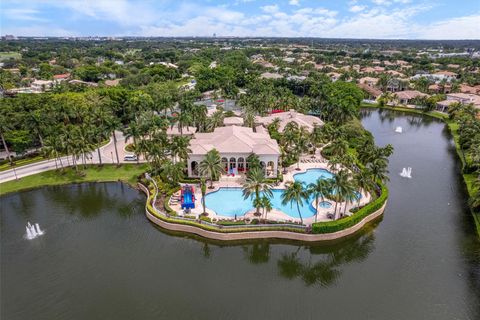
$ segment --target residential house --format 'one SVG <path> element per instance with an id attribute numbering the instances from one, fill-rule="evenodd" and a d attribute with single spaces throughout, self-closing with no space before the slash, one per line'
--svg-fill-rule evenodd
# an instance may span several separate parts
<path id="1" fill-rule="evenodd" d="M 249 167 L 248 157 L 252 154 L 256 154 L 259 158 L 261 166 L 265 171 L 266 176 L 271 177 L 276 177 L 278 169 L 278 161 L 281 153 L 277 141 L 271 138 L 266 129 L 262 127 L 258 127 L 256 131 L 251 128 L 234 125 L 218 127 L 212 132 L 208 133 L 196 133 L 190 143 L 190 148 L 191 152 L 188 156 L 188 177 L 200 177 L 199 167 L 206 154 L 211 150 L 216 149 L 220 154 L 222 164 L 226 172 L 230 174 L 236 174 L 248 171 Z"/>

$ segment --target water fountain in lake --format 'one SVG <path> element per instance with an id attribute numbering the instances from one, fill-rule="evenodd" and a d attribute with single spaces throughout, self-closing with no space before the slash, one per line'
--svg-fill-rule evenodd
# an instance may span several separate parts
<path id="1" fill-rule="evenodd" d="M 44 234 L 44 231 L 41 230 L 38 223 L 35 223 L 33 226 L 29 221 L 26 226 L 26 237 L 29 241 L 30 240 L 34 239 Z"/>
<path id="2" fill-rule="evenodd" d="M 402 133 L 403 132 L 403 128 L 401 126 L 397 126 L 395 130 L 396 133 Z"/>
<path id="3" fill-rule="evenodd" d="M 412 170 L 412 168 L 410 167 L 406 168 L 403 168 L 402 173 L 401 171 L 400 176 L 404 177 L 405 178 L 412 178 L 411 174 Z"/>

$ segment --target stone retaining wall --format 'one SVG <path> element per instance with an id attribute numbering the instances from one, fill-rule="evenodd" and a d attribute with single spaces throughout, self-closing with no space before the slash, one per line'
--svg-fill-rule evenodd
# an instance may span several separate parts
<path id="1" fill-rule="evenodd" d="M 161 227 L 169 230 L 195 234 L 207 238 L 216 240 L 227 241 L 253 239 L 284 239 L 308 242 L 315 242 L 339 239 L 353 234 L 358 231 L 367 223 L 374 220 L 383 214 L 387 201 L 385 201 L 384 205 L 378 210 L 369 215 L 355 225 L 351 227 L 337 232 L 324 234 L 307 234 L 285 231 L 256 231 L 234 232 L 223 233 L 206 230 L 198 227 L 180 224 L 166 222 L 158 218 L 149 212 L 146 205 L 145 208 L 146 216 L 151 222 Z M 139 184 L 140 188 L 149 196 L 149 191 L 143 185 Z"/>

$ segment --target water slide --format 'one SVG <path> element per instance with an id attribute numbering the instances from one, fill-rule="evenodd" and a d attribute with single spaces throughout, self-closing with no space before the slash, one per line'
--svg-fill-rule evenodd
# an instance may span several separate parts
<path id="1" fill-rule="evenodd" d="M 182 188 L 181 195 L 181 208 L 184 209 L 191 209 L 195 207 L 195 199 L 193 186 L 192 186 L 187 185 Z"/>

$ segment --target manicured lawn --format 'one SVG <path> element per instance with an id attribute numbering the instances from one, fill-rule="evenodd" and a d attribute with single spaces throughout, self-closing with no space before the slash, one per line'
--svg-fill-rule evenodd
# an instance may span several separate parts
<path id="1" fill-rule="evenodd" d="M 115 181 L 124 181 L 134 185 L 138 176 L 147 170 L 147 165 L 143 164 L 139 165 L 133 164 L 124 164 L 119 167 L 112 165 L 105 165 L 101 167 L 96 165 L 91 165 L 81 174 L 77 174 L 74 168 L 67 168 L 64 172 L 53 170 L 40 173 L 22 178 L 17 181 L 11 181 L 0 184 L 0 195 L 39 187 L 49 185 L 59 185 L 71 183 L 90 182 Z"/>
<path id="2" fill-rule="evenodd" d="M 19 59 L 21 58 L 21 54 L 16 52 L 0 52 L 0 61 L 5 60 L 7 60 L 11 58 Z"/>
<path id="3" fill-rule="evenodd" d="M 14 160 L 15 165 L 13 166 L 16 168 L 25 165 L 35 163 L 41 161 L 47 160 L 47 159 L 41 156 L 35 156 L 37 157 L 23 159 L 19 160 Z M 9 162 L 4 164 L 0 165 L 0 172 L 3 171 L 7 170 L 12 169 L 12 167 Z"/>
<path id="4" fill-rule="evenodd" d="M 413 113 L 420 114 L 428 115 L 439 119 L 444 120 L 448 119 L 448 115 L 445 114 L 437 111 L 433 111 L 425 112 L 421 110 L 409 108 L 388 106 L 381 107 L 377 104 L 373 104 L 363 103 L 361 105 L 362 108 L 378 108 L 390 110 L 401 111 Z"/>

